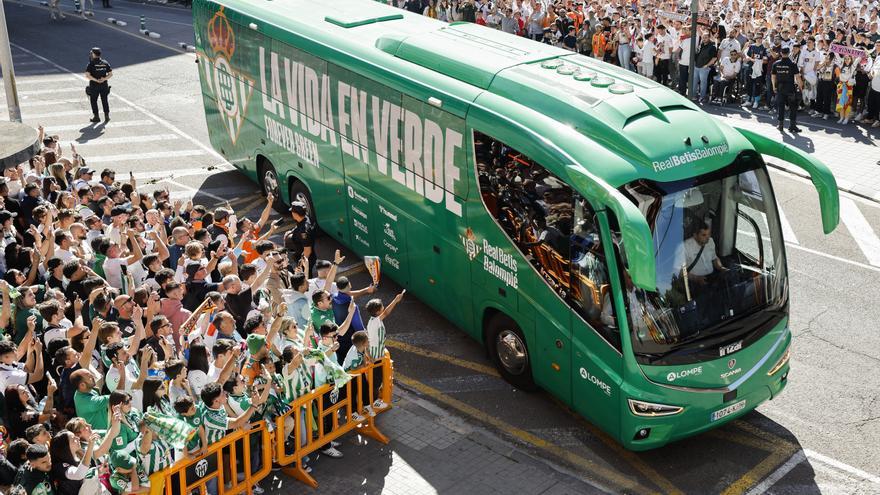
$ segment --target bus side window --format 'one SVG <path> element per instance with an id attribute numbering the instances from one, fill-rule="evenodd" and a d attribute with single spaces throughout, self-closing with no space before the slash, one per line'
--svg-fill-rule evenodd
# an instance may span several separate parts
<path id="1" fill-rule="evenodd" d="M 565 183 L 539 164 L 506 144 L 485 134 L 474 131 L 475 160 L 481 197 L 487 210 L 550 287 L 562 298 L 567 300 L 571 287 L 569 273 L 570 245 L 569 238 L 572 232 L 572 189 Z"/>
<path id="2" fill-rule="evenodd" d="M 613 306 L 611 287 L 608 280 L 608 270 L 595 211 L 587 200 L 575 194 L 574 201 L 574 223 L 571 238 L 571 267 L 572 289 L 568 302 L 593 329 L 597 331 L 604 339 L 619 351 L 621 350 L 619 330 Z"/>

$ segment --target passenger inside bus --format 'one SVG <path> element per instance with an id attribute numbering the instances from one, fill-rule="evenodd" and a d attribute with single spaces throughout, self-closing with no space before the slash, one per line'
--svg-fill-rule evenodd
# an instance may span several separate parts
<path id="1" fill-rule="evenodd" d="M 486 207 L 518 249 L 552 289 L 575 310 L 612 345 L 619 347 L 619 333 L 617 325 L 602 317 L 603 311 L 613 312 L 607 295 L 609 291 L 607 267 L 595 214 L 587 201 L 577 196 L 568 185 L 539 164 L 507 145 L 486 135 L 475 133 L 475 151 L 478 179 L 482 199 Z"/>

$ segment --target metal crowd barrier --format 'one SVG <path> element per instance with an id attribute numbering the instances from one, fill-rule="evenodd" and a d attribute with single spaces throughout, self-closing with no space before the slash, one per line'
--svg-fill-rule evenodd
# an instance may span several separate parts
<path id="1" fill-rule="evenodd" d="M 330 404 L 326 396 L 334 389 L 329 383 L 291 402 L 291 410 L 275 419 L 274 432 L 270 430 L 265 420 L 250 424 L 247 428 L 230 433 L 220 441 L 209 446 L 204 455 L 182 459 L 171 466 L 150 476 L 150 495 L 185 495 L 196 493 L 207 495 L 209 486 L 216 483 L 216 494 L 221 495 L 252 494 L 253 486 L 270 474 L 273 462 L 281 465 L 283 472 L 314 488 L 319 484 L 304 469 L 303 459 L 343 435 L 354 430 L 359 434 L 372 438 L 384 444 L 388 442 L 388 438 L 380 432 L 375 423 L 375 418 L 364 413 L 365 419 L 357 424 L 352 415 L 375 401 L 373 382 L 380 374 L 382 378 L 380 397 L 387 407 L 375 410 L 376 415 L 390 409 L 393 389 L 393 363 L 387 349 L 384 358 L 351 372 L 352 378 L 345 386 L 336 403 Z M 285 418 L 293 418 L 294 428 L 290 447 L 286 445 L 284 429 Z M 359 387 L 367 387 L 368 404 L 363 403 Z M 328 418 L 332 426 L 325 432 L 324 418 Z M 337 411 L 342 411 L 342 422 Z"/>

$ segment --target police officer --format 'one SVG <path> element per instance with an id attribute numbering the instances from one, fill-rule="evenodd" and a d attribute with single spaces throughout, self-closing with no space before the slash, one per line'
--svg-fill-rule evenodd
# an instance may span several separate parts
<path id="1" fill-rule="evenodd" d="M 315 264 L 317 259 L 314 247 L 314 227 L 307 216 L 306 206 L 303 202 L 295 201 L 291 205 L 290 211 L 293 219 L 296 224 L 295 227 L 287 232 L 284 237 L 284 246 L 287 250 L 289 259 L 289 266 L 291 270 L 295 270 L 299 265 L 301 257 L 307 258 L 310 276 L 314 273 Z"/>
<path id="2" fill-rule="evenodd" d="M 105 59 L 101 59 L 101 48 L 95 47 L 90 50 L 90 61 L 86 70 L 86 77 L 89 81 L 89 98 L 93 115 L 91 122 L 95 123 L 100 122 L 97 104 L 98 99 L 100 96 L 106 123 L 110 120 L 109 111 L 108 98 L 110 87 L 107 82 L 112 76 L 112 69 Z"/>
<path id="3" fill-rule="evenodd" d="M 789 115 L 790 125 L 789 130 L 794 133 L 800 132 L 800 130 L 796 125 L 798 102 L 797 93 L 798 89 L 803 87 L 802 79 L 797 65 L 789 58 L 790 50 L 788 47 L 783 46 L 781 50 L 781 59 L 774 63 L 771 69 L 771 81 L 773 89 L 777 96 L 778 129 L 782 132 L 783 128 L 785 107 L 789 105 Z"/>

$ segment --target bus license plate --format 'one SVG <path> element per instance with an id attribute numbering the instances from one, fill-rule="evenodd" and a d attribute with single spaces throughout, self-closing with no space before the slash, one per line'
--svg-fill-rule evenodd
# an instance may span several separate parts
<path id="1" fill-rule="evenodd" d="M 714 412 L 711 415 L 711 421 L 716 421 L 741 410 L 746 406 L 746 400 L 743 400 L 736 403 Z"/>

